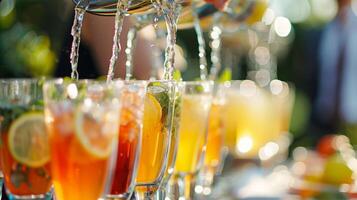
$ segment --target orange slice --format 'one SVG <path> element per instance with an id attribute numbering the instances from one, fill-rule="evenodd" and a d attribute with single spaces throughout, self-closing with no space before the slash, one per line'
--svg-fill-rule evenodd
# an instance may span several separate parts
<path id="1" fill-rule="evenodd" d="M 160 104 L 156 98 L 151 94 L 148 93 L 146 96 L 145 100 L 144 111 L 144 130 L 157 130 L 157 126 L 158 127 L 161 125 L 162 109 Z"/>

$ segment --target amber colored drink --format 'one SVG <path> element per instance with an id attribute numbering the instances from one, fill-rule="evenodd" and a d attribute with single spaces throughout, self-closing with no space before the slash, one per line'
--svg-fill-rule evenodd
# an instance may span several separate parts
<path id="1" fill-rule="evenodd" d="M 206 143 L 208 115 L 211 104 L 211 96 L 207 95 L 184 95 L 183 98 L 182 109 L 181 114 L 179 143 L 176 163 L 175 168 L 175 173 L 195 173 L 199 167 L 200 161 L 202 157 L 203 149 Z"/>
<path id="2" fill-rule="evenodd" d="M 219 164 L 221 158 L 222 150 L 224 143 L 223 123 L 221 117 L 222 112 L 221 114 L 222 105 L 216 102 L 213 102 L 210 112 L 209 119 L 207 142 L 206 153 L 204 165 L 206 167 L 216 168 Z"/>
<path id="3" fill-rule="evenodd" d="M 7 191 L 11 193 L 11 196 L 28 197 L 32 195 L 45 196 L 50 190 L 52 183 L 50 173 L 48 139 L 45 130 L 43 114 L 43 111 L 37 110 L 31 110 L 29 106 L 12 106 L 2 107 L 0 104 L 0 118 L 3 118 L 2 125 L 0 128 L 1 138 L 0 149 L 2 170 Z M 12 129 L 12 136 L 9 140 L 10 130 Z M 39 125 L 37 119 L 41 120 Z"/>
<path id="4" fill-rule="evenodd" d="M 117 161 L 117 165 L 116 165 L 113 183 L 111 189 L 111 194 L 123 194 L 127 192 L 130 186 L 133 176 L 136 153 L 138 149 L 139 139 L 140 127 L 135 121 L 131 121 L 126 124 L 120 125 L 118 150 Z M 123 108 L 122 112 L 128 112 L 127 109 Z"/>
<path id="5" fill-rule="evenodd" d="M 29 167 L 20 163 L 13 158 L 9 151 L 8 144 L 8 136 L 7 132 L 2 132 L 1 135 L 2 144 L 1 149 L 2 168 L 5 182 L 7 190 L 11 192 L 11 194 L 16 195 L 40 195 L 45 194 L 50 191 L 51 183 L 52 185 L 50 174 L 50 167 L 49 162 L 40 167 Z"/>
<path id="6" fill-rule="evenodd" d="M 49 136 L 51 156 L 51 168 L 56 200 L 97 200 L 103 197 L 109 192 L 112 181 L 112 175 L 115 165 L 115 161 L 117 153 L 118 137 L 118 131 L 121 107 L 122 81 L 113 81 L 109 83 L 107 81 L 81 80 L 75 81 L 63 79 L 55 79 L 57 80 L 46 81 L 43 88 L 44 92 L 45 121 Z"/>
<path id="7" fill-rule="evenodd" d="M 48 124 L 48 128 L 50 131 L 51 157 L 52 171 L 53 181 L 56 194 L 56 199 L 61 200 L 97 200 L 103 191 L 106 179 L 110 156 L 108 155 L 100 157 L 85 149 L 79 140 L 81 140 L 75 132 L 73 123 L 75 120 L 74 111 L 64 111 L 62 112 L 51 112 L 51 120 Z M 92 123 L 89 119 L 84 126 L 96 130 L 96 127 L 93 127 Z"/>
<path id="8" fill-rule="evenodd" d="M 110 195 L 118 195 L 124 197 L 124 198 L 130 195 L 134 186 L 135 173 L 139 155 L 140 151 L 141 139 L 141 124 L 142 122 L 144 97 L 140 93 L 139 91 L 131 92 L 127 91 L 122 95 L 123 102 L 120 120 L 119 135 L 118 151 L 116 165 L 112 183 Z M 145 90 L 142 88 L 142 92 Z"/>

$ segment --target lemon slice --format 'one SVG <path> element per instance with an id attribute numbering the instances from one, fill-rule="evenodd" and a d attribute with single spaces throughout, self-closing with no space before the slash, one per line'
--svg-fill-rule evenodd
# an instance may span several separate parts
<path id="1" fill-rule="evenodd" d="M 9 150 L 14 159 L 19 162 L 30 167 L 40 167 L 47 163 L 50 159 L 48 135 L 46 131 L 43 113 L 39 112 L 30 112 L 22 115 L 13 122 L 10 127 L 8 136 L 8 140 Z"/>
<path id="2" fill-rule="evenodd" d="M 84 114 L 82 110 L 77 110 L 75 120 L 75 133 L 76 137 L 81 145 L 87 153 L 96 158 L 103 159 L 108 157 L 111 153 L 116 142 L 116 138 L 118 137 L 118 132 L 119 128 L 118 121 L 119 115 L 114 117 L 118 118 L 113 120 L 113 116 L 109 113 L 103 113 L 101 117 L 94 118 L 92 114 L 84 112 Z M 113 112 L 112 110 L 108 112 Z"/>
<path id="3" fill-rule="evenodd" d="M 152 95 L 151 94 L 147 94 L 145 99 L 144 112 L 144 129 L 149 130 L 156 130 L 156 127 L 160 125 L 160 123 L 162 115 L 162 109 L 160 104 L 156 98 Z"/>

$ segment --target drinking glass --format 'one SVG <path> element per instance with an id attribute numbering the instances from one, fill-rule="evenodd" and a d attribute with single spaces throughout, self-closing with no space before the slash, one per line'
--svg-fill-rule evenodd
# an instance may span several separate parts
<path id="1" fill-rule="evenodd" d="M 50 172 L 50 151 L 49 147 L 48 134 L 45 127 L 43 108 L 41 81 L 33 79 L 0 79 L 0 109 L 1 127 L 0 131 L 1 135 L 1 143 L 0 147 L 1 159 L 1 165 L 4 175 L 6 193 L 10 199 L 50 199 L 52 195 L 51 188 L 52 184 Z"/>
<path id="2" fill-rule="evenodd" d="M 224 89 L 219 83 L 216 83 L 214 89 L 214 94 L 209 116 L 207 141 L 206 152 L 203 167 L 199 174 L 198 180 L 195 187 L 195 192 L 200 195 L 207 196 L 211 193 L 211 188 L 214 182 L 214 178 L 216 174 L 219 174 L 223 164 L 223 159 L 225 158 L 224 139 L 224 131 L 222 115 L 223 115 L 222 110 L 225 102 Z"/>
<path id="3" fill-rule="evenodd" d="M 165 167 L 163 178 L 159 188 L 158 193 L 157 195 L 159 199 L 164 199 L 164 196 L 165 198 L 167 192 L 171 192 L 170 187 L 168 187 L 168 183 L 174 171 L 174 169 L 176 158 L 178 145 L 179 135 L 179 129 L 182 105 L 182 97 L 184 90 L 184 82 L 178 82 L 177 85 L 175 97 L 175 102 L 173 118 L 172 125 L 172 130 L 171 137 L 169 145 L 169 149 L 168 160 L 166 168 Z"/>
<path id="4" fill-rule="evenodd" d="M 279 120 L 276 106 L 273 102 L 273 98 L 269 91 L 260 87 L 252 81 L 248 80 L 242 81 L 234 81 L 226 83 L 228 87 L 226 91 L 226 103 L 223 109 L 223 119 L 226 133 L 225 138 L 225 143 L 229 148 L 230 152 L 234 157 L 242 159 L 258 159 L 260 149 L 267 143 L 276 139 L 279 134 Z"/>
<path id="5" fill-rule="evenodd" d="M 107 199 L 130 199 L 135 187 L 135 181 L 140 152 L 142 141 L 142 123 L 144 108 L 144 101 L 147 82 L 145 81 L 125 81 L 123 89 L 123 93 L 121 98 L 122 106 L 119 130 L 119 138 L 117 158 L 115 169 L 113 176 L 113 181 L 109 195 L 107 195 Z"/>
<path id="6" fill-rule="evenodd" d="M 121 103 L 122 82 L 116 81 L 109 83 L 102 81 L 87 80 L 75 81 L 60 79 L 50 81 L 46 81 L 44 85 L 45 120 L 49 136 L 51 155 L 51 167 L 56 199 L 59 200 L 75 200 L 79 199 L 96 200 L 106 194 L 110 188 L 112 173 L 115 165 L 118 141 L 118 132 Z"/>
<path id="7" fill-rule="evenodd" d="M 192 184 L 203 164 L 206 145 L 208 118 L 212 100 L 213 82 L 209 81 L 199 81 L 195 82 L 185 82 L 185 88 L 182 100 L 182 105 L 179 136 L 178 149 L 174 171 L 173 181 L 179 185 L 178 194 L 181 198 L 188 199 L 192 198 L 191 190 Z"/>
<path id="8" fill-rule="evenodd" d="M 259 156 L 261 160 L 266 162 L 267 164 L 274 165 L 280 162 L 285 161 L 288 155 L 289 146 L 291 142 L 291 134 L 289 131 L 290 124 L 293 107 L 294 106 L 295 94 L 294 85 L 275 79 L 270 82 L 268 88 L 267 88 L 271 93 L 279 122 L 279 130 L 277 140 L 273 141 L 261 148 Z"/>
<path id="9" fill-rule="evenodd" d="M 137 199 L 153 199 L 161 183 L 168 161 L 169 148 L 172 131 L 172 124 L 174 116 L 174 110 L 176 89 L 177 85 L 175 81 L 151 81 L 147 87 L 147 91 L 145 100 L 144 111 L 143 130 L 142 149 L 139 161 L 138 174 L 136 179 L 137 183 L 135 191 Z"/>
<path id="10" fill-rule="evenodd" d="M 289 129 L 290 125 L 292 111 L 294 103 L 295 97 L 295 90 L 293 85 L 279 80 L 272 80 L 269 85 L 269 89 L 274 99 L 274 104 L 275 102 L 277 106 L 278 116 L 279 114 L 280 124 L 279 133 L 283 135 L 289 133 Z"/>

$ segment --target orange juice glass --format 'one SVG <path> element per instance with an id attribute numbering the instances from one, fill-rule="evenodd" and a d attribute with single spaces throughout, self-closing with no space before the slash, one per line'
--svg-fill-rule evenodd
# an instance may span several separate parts
<path id="1" fill-rule="evenodd" d="M 173 112 L 175 100 L 176 81 L 153 81 L 148 84 L 144 107 L 143 128 L 142 146 L 137 177 L 136 179 L 137 183 L 136 190 L 136 194 L 139 199 L 144 198 L 152 198 L 155 194 L 161 184 L 168 161 L 169 147 L 172 131 Z"/>

